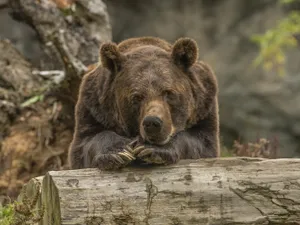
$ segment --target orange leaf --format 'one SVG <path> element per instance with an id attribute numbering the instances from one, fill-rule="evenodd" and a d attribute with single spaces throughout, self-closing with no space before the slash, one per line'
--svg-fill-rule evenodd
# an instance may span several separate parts
<path id="1" fill-rule="evenodd" d="M 52 0 L 57 6 L 58 8 L 65 9 L 72 7 L 70 6 L 76 1 L 74 0 Z"/>

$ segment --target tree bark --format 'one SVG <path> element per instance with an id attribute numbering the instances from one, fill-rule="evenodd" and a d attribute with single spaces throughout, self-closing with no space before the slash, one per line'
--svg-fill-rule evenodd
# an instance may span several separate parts
<path id="1" fill-rule="evenodd" d="M 16 50 L 9 40 L 1 40 L 0 43 L 0 105 L 0 136 L 5 134 L 6 131 L 15 117 L 19 108 L 19 106 L 22 100 L 31 96 L 40 89 L 42 85 L 42 81 L 41 77 L 36 76 L 31 73 L 32 67 L 30 63 Z"/>
<path id="2" fill-rule="evenodd" d="M 51 91 L 62 97 L 63 100 L 68 100 L 63 103 L 74 105 L 77 99 L 77 95 L 82 75 L 88 71 L 88 66 L 97 63 L 98 59 L 98 51 L 99 47 L 102 42 L 111 40 L 111 29 L 108 15 L 106 11 L 106 5 L 100 0 L 72 0 L 68 1 L 60 0 L 43 0 L 39 1 L 33 0 L 11 0 L 10 3 L 16 18 L 21 19 L 33 27 L 37 33 L 43 45 L 44 53 L 44 57 L 42 57 L 38 66 L 41 70 L 64 70 L 64 76 L 58 81 L 59 87 L 52 87 Z"/>
<path id="3" fill-rule="evenodd" d="M 300 223 L 300 159 L 277 159 L 273 160 L 253 158 L 220 158 L 218 159 L 184 160 L 176 165 L 162 167 L 126 168 L 121 171 L 101 171 L 94 169 L 55 171 L 48 172 L 44 177 L 40 189 L 41 193 L 40 204 L 45 206 L 45 213 L 41 224 L 50 224 L 54 225 L 63 224 L 143 224 L 147 225 L 154 224 L 173 224 L 208 224 L 213 225 L 228 224 L 251 225 L 266 224 L 291 225 Z M 32 193 L 32 188 L 36 188 L 37 179 L 24 189 L 26 193 Z"/>
<path id="4" fill-rule="evenodd" d="M 21 23 L 27 24 L 33 28 L 37 37 L 33 41 L 37 41 L 41 51 L 39 60 L 31 60 L 25 54 L 24 56 L 7 40 L 0 41 L 0 183 L 0 195 L 7 195 L 14 199 L 20 190 L 22 184 L 30 178 L 43 174 L 49 170 L 63 169 L 68 166 L 66 162 L 69 143 L 71 142 L 74 124 L 74 107 L 77 100 L 78 90 L 83 74 L 89 71 L 98 61 L 100 45 L 105 41 L 111 41 L 111 29 L 105 3 L 99 0 L 9 0 L 0 6 L 7 7 L 14 19 L 20 20 Z"/>

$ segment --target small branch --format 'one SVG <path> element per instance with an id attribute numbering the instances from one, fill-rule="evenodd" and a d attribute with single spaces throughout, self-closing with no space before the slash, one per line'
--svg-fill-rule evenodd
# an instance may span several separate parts
<path id="1" fill-rule="evenodd" d="M 64 34 L 65 34 L 65 31 L 61 29 L 55 34 L 53 39 L 54 43 L 54 44 L 59 52 L 65 64 L 65 66 L 66 70 L 70 70 L 71 74 L 76 76 L 81 77 L 84 73 L 88 71 L 88 68 L 79 60 L 75 57 L 73 55 L 70 51 L 69 47 L 67 45 Z"/>
<path id="2" fill-rule="evenodd" d="M 60 84 L 65 78 L 65 72 L 60 70 L 44 71 L 33 70 L 32 73 L 32 74 L 41 76 L 45 78 L 50 79 L 56 84 Z"/>

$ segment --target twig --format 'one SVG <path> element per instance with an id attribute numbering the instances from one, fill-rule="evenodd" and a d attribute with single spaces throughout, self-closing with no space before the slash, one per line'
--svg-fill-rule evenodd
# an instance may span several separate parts
<path id="1" fill-rule="evenodd" d="M 80 76 L 88 71 L 88 69 L 82 62 L 72 55 L 72 53 L 70 52 L 66 42 L 65 37 L 64 35 L 65 31 L 61 29 L 54 37 L 54 43 L 56 46 L 56 47 L 61 55 L 61 57 L 64 61 L 66 68 L 67 69 L 71 69 L 79 78 Z"/>
<path id="2" fill-rule="evenodd" d="M 41 71 L 35 70 L 31 72 L 33 73 L 31 74 L 38 75 L 44 77 L 48 79 L 50 79 L 56 84 L 60 84 L 65 78 L 65 72 L 63 71 L 57 70 L 45 71 Z"/>

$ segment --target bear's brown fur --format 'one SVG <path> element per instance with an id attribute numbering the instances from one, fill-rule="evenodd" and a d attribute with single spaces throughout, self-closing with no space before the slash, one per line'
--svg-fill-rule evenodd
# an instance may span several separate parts
<path id="1" fill-rule="evenodd" d="M 80 88 L 78 101 L 76 105 L 74 137 L 69 150 L 69 161 L 72 169 L 91 167 L 97 167 L 101 169 L 110 169 L 119 168 L 133 162 L 160 164 L 168 164 L 175 163 L 182 159 L 191 159 L 213 157 L 219 157 L 219 122 L 217 92 L 218 91 L 216 78 L 211 68 L 206 64 L 198 60 L 198 49 L 195 41 L 188 38 L 180 38 L 172 45 L 165 41 L 158 38 L 148 37 L 128 39 L 117 45 L 113 43 L 102 44 L 100 51 L 100 63 L 95 69 L 84 76 Z"/>

